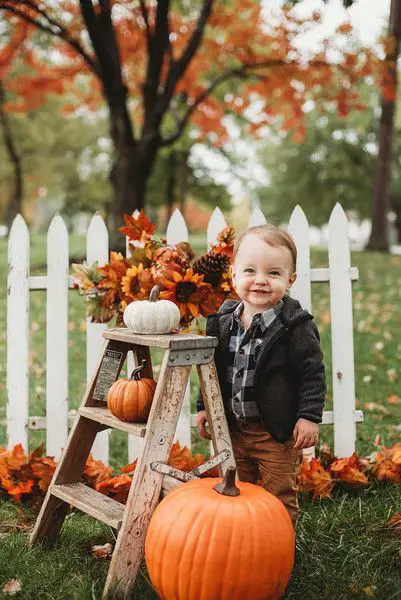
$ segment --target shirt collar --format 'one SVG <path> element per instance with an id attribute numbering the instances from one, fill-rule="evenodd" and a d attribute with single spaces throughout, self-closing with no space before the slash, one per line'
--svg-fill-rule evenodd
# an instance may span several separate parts
<path id="1" fill-rule="evenodd" d="M 259 323 L 262 333 L 273 322 L 277 315 L 281 312 L 283 305 L 283 301 L 281 300 L 273 307 L 269 308 L 261 313 L 255 314 L 252 321 L 252 325 L 255 323 Z M 244 308 L 244 304 L 242 300 L 234 311 L 233 310 L 230 329 L 232 329 L 234 324 L 234 320 L 235 320 L 242 325 L 241 321 L 240 316 Z"/>

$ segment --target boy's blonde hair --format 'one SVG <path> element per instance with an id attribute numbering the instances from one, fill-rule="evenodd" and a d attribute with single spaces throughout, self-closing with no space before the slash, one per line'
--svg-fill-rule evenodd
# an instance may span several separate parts
<path id="1" fill-rule="evenodd" d="M 296 269 L 297 253 L 295 242 L 290 234 L 278 227 L 272 224 L 262 224 L 264 225 L 253 226 L 244 231 L 237 236 L 234 243 L 232 262 L 234 263 L 237 254 L 240 246 L 246 237 L 251 234 L 257 236 L 268 244 L 274 247 L 282 246 L 288 248 L 291 254 L 292 260 L 292 268 L 294 273 Z"/>

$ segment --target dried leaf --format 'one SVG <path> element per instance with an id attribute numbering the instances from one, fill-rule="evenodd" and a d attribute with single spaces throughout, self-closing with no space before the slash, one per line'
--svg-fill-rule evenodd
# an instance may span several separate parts
<path id="1" fill-rule="evenodd" d="M 13 578 L 6 583 L 2 589 L 2 593 L 6 595 L 14 595 L 18 593 L 22 590 L 22 586 L 21 582 L 17 579 Z"/>
<path id="2" fill-rule="evenodd" d="M 111 543 L 106 543 L 103 545 L 94 545 L 91 549 L 91 553 L 94 558 L 110 558 L 111 556 L 113 551 L 113 547 Z"/>
<path id="3" fill-rule="evenodd" d="M 391 530 L 392 533 L 398 536 L 401 536 L 401 514 L 397 513 L 396 512 L 389 520 L 386 524 L 385 526 L 386 528 Z"/>
<path id="4" fill-rule="evenodd" d="M 377 588 L 373 585 L 371 585 L 361 589 L 367 595 L 371 597 L 373 597 Z"/>
<path id="5" fill-rule="evenodd" d="M 337 460 L 330 465 L 330 471 L 334 478 L 354 487 L 370 485 L 366 476 L 361 469 L 358 459 L 355 453 L 351 457 Z"/>
<path id="6" fill-rule="evenodd" d="M 104 465 L 103 461 L 95 460 L 90 454 L 85 464 L 84 475 L 90 479 L 93 486 L 112 477 L 113 473 L 112 467 Z"/>
<path id="7" fill-rule="evenodd" d="M 330 474 L 323 467 L 317 459 L 313 458 L 309 461 L 304 458 L 302 462 L 298 475 L 298 482 L 299 490 L 303 492 L 311 493 L 313 499 L 330 497 L 334 483 Z"/>

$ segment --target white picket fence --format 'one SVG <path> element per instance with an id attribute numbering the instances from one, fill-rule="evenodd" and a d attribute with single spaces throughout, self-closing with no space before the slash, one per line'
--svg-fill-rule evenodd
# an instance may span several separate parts
<path id="1" fill-rule="evenodd" d="M 69 274 L 69 242 L 67 228 L 61 216 L 54 216 L 48 231 L 47 244 L 47 276 L 30 276 L 30 235 L 24 220 L 19 214 L 14 221 L 9 236 L 9 260 L 7 314 L 7 447 L 20 443 L 27 447 L 29 429 L 46 429 L 46 453 L 58 458 L 67 439 L 69 423 L 68 382 L 68 295 L 74 284 Z M 329 221 L 329 268 L 310 268 L 309 226 L 307 219 L 300 207 L 295 208 L 287 228 L 295 239 L 298 251 L 297 279 L 291 291 L 292 296 L 298 299 L 304 308 L 312 311 L 312 283 L 328 282 L 330 291 L 332 341 L 333 411 L 325 411 L 323 423 L 334 425 L 334 451 L 337 456 L 349 456 L 355 451 L 356 423 L 363 420 L 362 412 L 355 409 L 354 357 L 352 317 L 352 281 L 358 279 L 358 270 L 350 266 L 350 255 L 347 218 L 341 206 L 336 204 Z M 29 290 L 46 290 L 46 417 L 29 416 Z M 102 217 L 95 213 L 90 223 L 87 234 L 87 262 L 90 264 L 97 260 L 99 265 L 106 264 L 109 254 L 108 233 Z M 103 331 L 108 325 L 91 323 L 88 318 L 86 336 L 86 362 L 87 380 L 91 376 L 101 347 Z M 187 226 L 180 212 L 176 209 L 169 222 L 166 233 L 167 242 L 171 244 L 188 240 Z M 194 416 L 190 415 L 188 391 L 176 437 L 182 444 L 190 446 Z M 221 210 L 217 207 L 211 216 L 207 231 L 207 244 L 215 243 L 218 232 L 227 225 Z M 96 457 L 108 463 L 109 441 L 108 431 L 97 435 L 93 453 Z M 131 461 L 140 452 L 142 440 L 128 438 L 128 454 Z M 248 227 L 266 222 L 261 209 L 255 209 L 251 216 Z M 132 366 L 133 359 L 130 355 L 128 369 Z"/>

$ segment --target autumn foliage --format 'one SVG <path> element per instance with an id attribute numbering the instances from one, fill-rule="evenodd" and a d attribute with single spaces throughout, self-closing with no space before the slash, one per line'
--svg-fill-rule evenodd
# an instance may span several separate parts
<path id="1" fill-rule="evenodd" d="M 313 458 L 309 461 L 304 458 L 298 474 L 298 484 L 300 492 L 310 494 L 313 500 L 330 497 L 333 487 L 340 483 L 350 490 L 368 486 L 374 480 L 384 480 L 401 484 L 401 442 L 389 448 L 382 447 L 371 459 L 359 459 L 355 454 L 349 458 L 337 459 L 332 456 L 327 460 Z M 18 503 L 25 501 L 34 505 L 40 503 L 50 483 L 57 464 L 52 457 L 43 456 L 43 444 L 27 455 L 20 444 L 9 451 L 0 448 L 0 497 L 7 497 Z M 87 461 L 82 478 L 84 483 L 124 504 L 128 495 L 137 461 L 125 466 L 115 473 L 112 467 L 106 465 L 90 456 Z M 205 457 L 201 454 L 192 455 L 188 447 L 181 447 L 178 442 L 172 445 L 168 464 L 187 473 L 205 462 Z M 218 476 L 217 469 L 205 473 L 205 476 Z M 398 520 L 393 526 L 399 526 Z"/>
<path id="2" fill-rule="evenodd" d="M 180 310 L 180 327 L 186 329 L 194 319 L 214 313 L 226 299 L 237 299 L 229 271 L 230 260 L 232 255 L 235 230 L 232 226 L 228 226 L 221 231 L 217 237 L 217 242 L 206 254 L 196 257 L 192 246 L 187 242 L 170 245 L 163 239 L 157 240 L 153 238 L 155 227 L 142 210 L 136 215 L 124 215 L 125 225 L 118 230 L 127 237 L 129 246 L 129 257 L 124 257 L 121 253 L 111 252 L 110 262 L 101 267 L 97 265 L 73 264 L 74 278 L 76 286 L 87 299 L 87 315 L 95 322 L 107 322 L 116 316 L 118 326 L 122 325 L 122 314 L 130 302 L 148 299 L 153 286 L 158 285 L 161 291 L 160 298 L 174 302 Z"/>
<path id="3" fill-rule="evenodd" d="M 141 127 L 150 115 L 152 106 L 164 96 L 166 109 L 172 100 L 177 106 L 174 119 L 176 127 L 165 136 L 165 143 L 179 134 L 182 127 L 190 118 L 200 139 L 208 138 L 215 143 L 222 143 L 229 138 L 223 116 L 228 112 L 244 115 L 256 96 L 262 100 L 258 118 L 249 120 L 250 131 L 257 134 L 264 125 L 279 124 L 284 130 L 295 129 L 302 135 L 304 114 L 302 108 L 308 97 L 332 102 L 342 116 L 351 109 L 360 107 L 360 101 L 355 90 L 357 82 L 368 75 L 382 73 L 379 61 L 372 50 L 360 47 L 355 38 L 352 26 L 348 23 L 341 25 L 331 39 L 325 41 L 315 55 L 306 58 L 295 42 L 299 33 L 312 29 L 321 18 L 317 11 L 307 18 L 301 18 L 289 8 L 279 9 L 266 20 L 263 16 L 262 3 L 251 0 L 234 0 L 228 3 L 205 1 L 200 11 L 179 10 L 178 3 L 163 15 L 155 2 L 130 3 L 125 0 L 115 0 L 106 8 L 107 3 L 87 3 L 93 14 L 85 15 L 84 3 L 63 1 L 45 6 L 38 0 L 28 1 L 0 0 L 0 9 L 8 26 L 9 34 L 6 43 L 0 49 L 0 79 L 13 72 L 8 85 L 10 91 L 15 91 L 17 99 L 8 105 L 8 110 L 30 110 L 41 104 L 49 93 L 66 94 L 74 100 L 65 105 L 65 111 L 70 112 L 85 104 L 90 110 L 98 109 L 108 92 L 106 62 L 95 42 L 95 27 L 105 27 L 106 17 L 114 26 L 103 33 L 115 37 L 120 69 L 118 74 L 126 88 L 131 104 L 133 122 Z M 35 32 L 40 29 L 49 33 L 49 52 L 60 59 L 50 61 L 42 46 L 35 43 Z M 19 73 L 13 71 L 17 59 L 29 68 Z M 150 98 L 152 85 L 157 84 L 158 96 Z M 226 81 L 233 82 L 225 93 L 220 92 Z M 336 61 L 330 61 L 330 55 L 336 55 Z M 89 81 L 82 86 L 82 77 Z M 154 82 L 150 79 L 152 66 Z"/>

